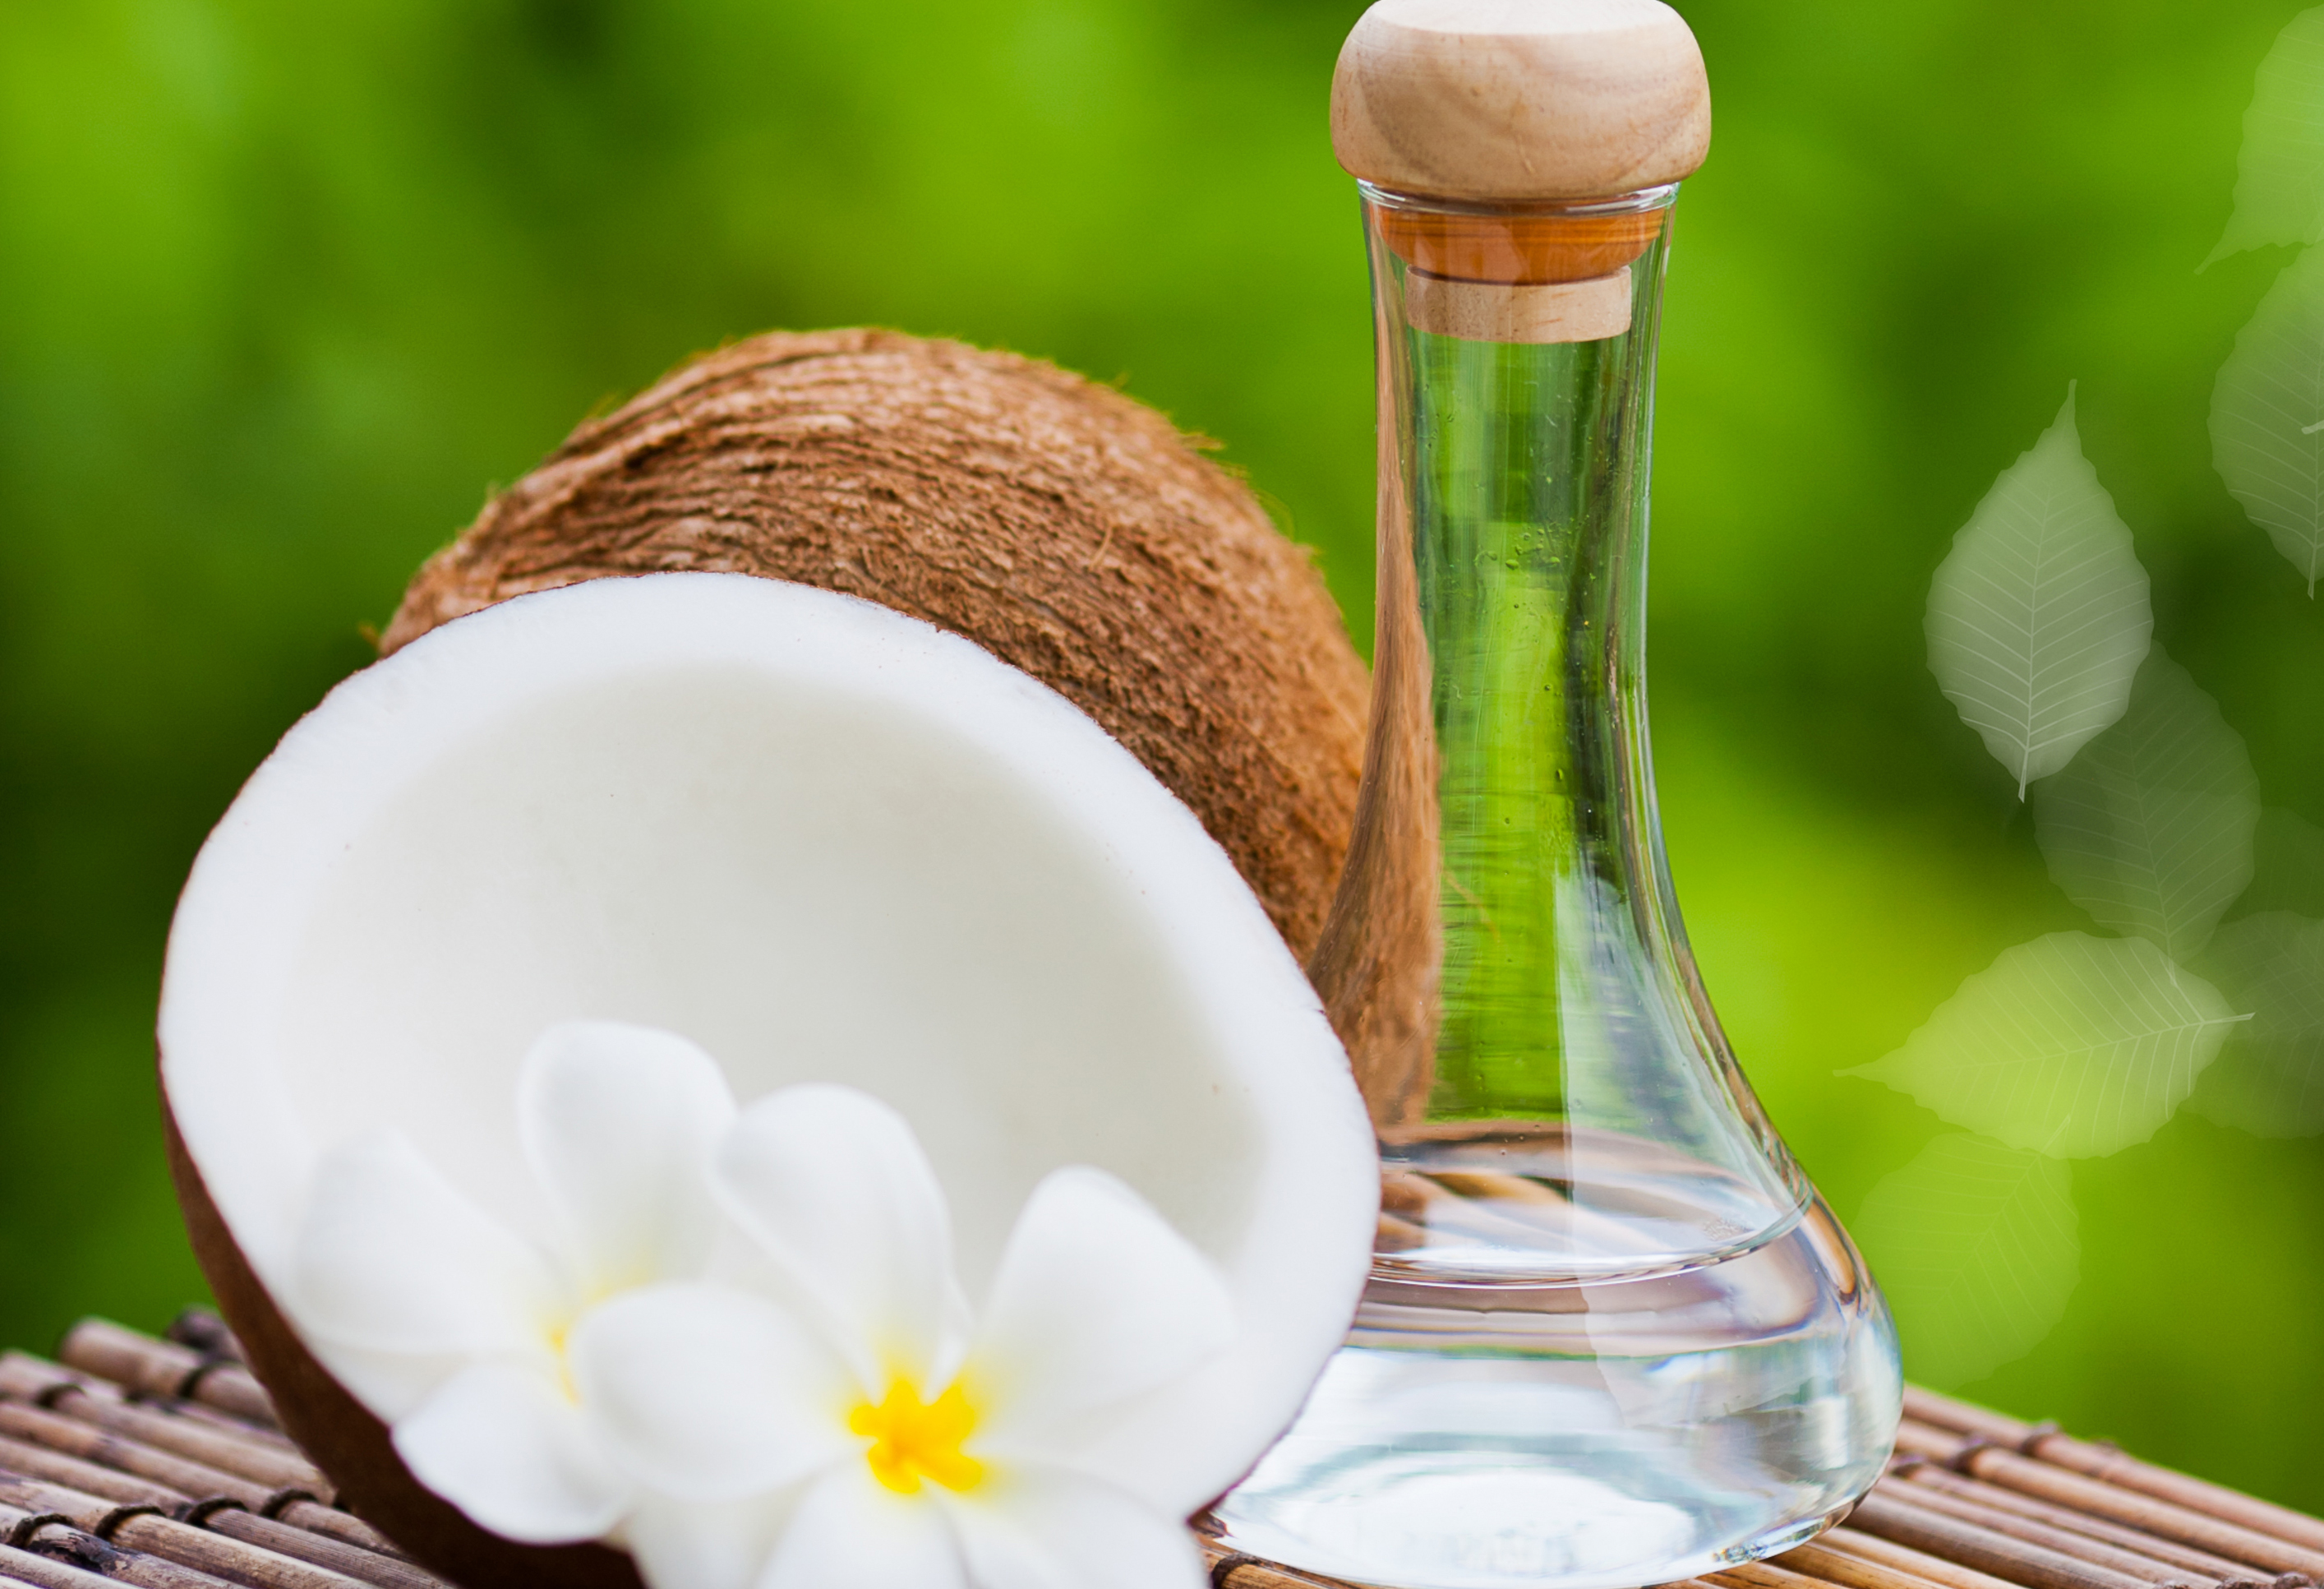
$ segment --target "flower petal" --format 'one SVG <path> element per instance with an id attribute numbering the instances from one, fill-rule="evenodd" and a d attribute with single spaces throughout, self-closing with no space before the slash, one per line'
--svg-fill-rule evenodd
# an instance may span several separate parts
<path id="1" fill-rule="evenodd" d="M 1164 1514 L 1111 1484 L 1065 1470 L 1014 1464 L 1008 1471 L 967 1493 L 944 1497 L 977 1589 L 1204 1589 L 1205 1578 L 1199 1550 L 1185 1521 Z"/>
<path id="2" fill-rule="evenodd" d="M 394 1447 L 418 1481 L 492 1532 L 524 1543 L 562 1543 L 598 1538 L 619 1522 L 634 1498 L 634 1487 L 614 1464 L 581 1413 L 546 1375 L 504 1363 L 474 1364 L 455 1376 L 392 1431 Z"/>
<path id="3" fill-rule="evenodd" d="M 882 1488 L 863 1462 L 848 1462 L 812 1485 L 802 1497 L 756 1589 L 968 1589 L 960 1551 L 944 1510 L 924 1494 L 907 1496 Z"/>
<path id="4" fill-rule="evenodd" d="M 747 1108 L 719 1155 L 716 1179 L 723 1204 L 816 1304 L 832 1335 L 875 1399 L 899 1372 L 923 1387 L 949 1372 L 964 1332 L 965 1310 L 953 1276 L 950 1214 L 931 1165 L 904 1117 L 870 1095 L 835 1084 L 807 1084 L 780 1090 Z"/>
<path id="5" fill-rule="evenodd" d="M 751 1589 L 765 1567 L 800 1495 L 798 1489 L 716 1503 L 649 1494 L 641 1498 L 625 1528 L 628 1545 L 648 1589 Z"/>
<path id="6" fill-rule="evenodd" d="M 1218 1269 L 1122 1181 L 1092 1167 L 1055 1170 L 1035 1188 L 1010 1236 L 969 1361 L 970 1394 L 985 1411 L 976 1445 L 1026 1451 L 1066 1462 L 1092 1433 L 1092 1415 L 1185 1374 L 1230 1344 L 1236 1334 L 1232 1298 Z"/>
<path id="7" fill-rule="evenodd" d="M 700 1274 L 718 1229 L 706 1174 L 715 1147 L 736 1116 L 732 1092 L 715 1062 L 696 1045 L 669 1031 L 610 1021 L 572 1021 L 550 1027 L 530 1049 L 518 1085 L 519 1127 L 526 1158 L 559 1215 L 583 1289 L 593 1297 L 665 1280 L 689 1280 Z"/>
<path id="8" fill-rule="evenodd" d="M 541 1352 L 569 1303 L 543 1255 L 469 1201 L 399 1132 L 382 1130 L 346 1141 L 328 1153 L 318 1166 L 292 1252 L 290 1309 L 295 1324 L 323 1340 L 390 1353 L 481 1355 Z"/>
<path id="9" fill-rule="evenodd" d="M 568 1354 L 580 1398 L 620 1462 L 650 1489 L 715 1502 L 737 1501 L 796 1483 L 842 1456 L 855 1457 L 864 1442 L 846 1432 L 847 1417 L 862 1396 L 851 1373 L 815 1335 L 770 1301 L 707 1283 L 639 1289 L 587 1312 L 572 1333 Z"/>

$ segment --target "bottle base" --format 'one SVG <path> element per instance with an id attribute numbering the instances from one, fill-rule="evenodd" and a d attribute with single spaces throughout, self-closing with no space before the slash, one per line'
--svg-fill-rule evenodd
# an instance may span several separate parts
<path id="1" fill-rule="evenodd" d="M 1717 1473 L 1652 1440 L 1591 1438 L 1509 1441 L 1500 1416 L 1501 1439 L 1479 1427 L 1444 1442 L 1338 1452 L 1326 1471 L 1302 1464 L 1296 1446 L 1277 1453 L 1219 1506 L 1220 1543 L 1244 1555 L 1376 1589 L 1638 1589 L 1778 1554 L 1809 1540 L 1847 1514 L 1856 1496 L 1840 1496 L 1801 1518 L 1799 1488 L 1777 1494 L 1738 1473 Z M 1505 1386 L 1499 1411 L 1521 1417 L 1533 1397 Z"/>
<path id="2" fill-rule="evenodd" d="M 1893 1326 L 1819 1201 L 1759 1244 L 1690 1270 L 1608 1280 L 1509 1285 L 1416 1283 L 1382 1262 L 1348 1341 L 1327 1366 L 1294 1427 L 1215 1510 L 1226 1545 L 1250 1556 L 1379 1589 L 1639 1589 L 1782 1552 L 1831 1526 L 1880 1475 L 1897 1426 L 1902 1394 Z"/>
<path id="3" fill-rule="evenodd" d="M 1640 1589 L 1776 1555 L 1810 1540 L 1845 1517 L 1852 1500 L 1815 1517 L 1784 1521 L 1746 1538 L 1705 1541 L 1700 1518 L 1674 1501 L 1639 1497 L 1592 1475 L 1547 1467 L 1513 1468 L 1503 1453 L 1444 1453 L 1433 1461 L 1408 1454 L 1347 1473 L 1347 1490 L 1313 1498 L 1298 1519 L 1258 1518 L 1231 1501 L 1219 1509 L 1222 1545 L 1240 1554 L 1371 1589 Z"/>

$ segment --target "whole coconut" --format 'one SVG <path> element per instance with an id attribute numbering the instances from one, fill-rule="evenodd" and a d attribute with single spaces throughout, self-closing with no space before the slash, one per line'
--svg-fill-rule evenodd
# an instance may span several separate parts
<path id="1" fill-rule="evenodd" d="M 388 652 L 440 624 L 509 597 L 595 577 L 682 569 L 749 573 L 853 594 L 964 635 L 1065 695 L 1105 727 L 1193 809 L 1233 860 L 1303 961 L 1319 938 L 1349 840 L 1362 753 L 1367 676 L 1309 555 L 1280 533 L 1240 482 L 1204 458 L 1163 416 L 1111 389 L 1036 360 L 889 331 L 764 334 L 692 361 L 607 417 L 583 424 L 545 464 L 490 503 L 473 525 L 419 572 L 382 640 Z"/>
<path id="2" fill-rule="evenodd" d="M 381 642 L 389 653 L 439 624 L 512 596 L 599 577 L 676 570 L 744 572 L 856 595 L 959 633 L 1057 690 L 1113 734 L 1193 810 L 1248 881 L 1295 953 L 1305 961 L 1320 938 L 1349 842 L 1363 752 L 1367 674 L 1308 556 L 1278 532 L 1248 491 L 1156 412 L 1106 387 L 1027 358 L 872 329 L 761 336 L 690 362 L 609 416 L 584 423 L 547 462 L 502 494 L 415 577 Z M 312 1359 L 243 1259 L 181 1141 L 164 1100 L 171 1159 L 191 1235 L 222 1308 L 296 1436 L 356 1507 L 421 1558 L 475 1589 L 514 1583 L 636 1589 L 628 1557 L 599 1546 L 526 1547 L 490 1535 L 409 1477 L 380 1423 Z"/>

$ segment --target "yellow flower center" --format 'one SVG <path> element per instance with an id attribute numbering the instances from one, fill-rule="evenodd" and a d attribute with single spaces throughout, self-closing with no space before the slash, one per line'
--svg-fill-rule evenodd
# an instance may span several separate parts
<path id="1" fill-rule="evenodd" d="M 975 1427 L 978 1415 L 957 1381 L 930 1402 L 923 1403 L 915 1386 L 900 1375 L 892 1380 L 883 1400 L 876 1405 L 867 1401 L 852 1411 L 847 1423 L 851 1432 L 872 1439 L 865 1456 L 879 1483 L 899 1493 L 918 1493 L 924 1477 L 957 1492 L 972 1488 L 983 1478 L 983 1465 L 960 1449 Z"/>
<path id="2" fill-rule="evenodd" d="M 574 1380 L 568 1353 L 568 1344 L 571 1325 L 569 1321 L 549 1328 L 548 1341 L 556 1371 L 558 1390 L 568 1403 L 578 1406 L 580 1399 L 576 1384 Z"/>

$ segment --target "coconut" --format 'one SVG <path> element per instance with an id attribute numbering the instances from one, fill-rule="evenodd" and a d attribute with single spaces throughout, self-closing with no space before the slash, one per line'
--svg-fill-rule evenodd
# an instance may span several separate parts
<path id="1" fill-rule="evenodd" d="M 1057 1166 L 1092 1164 L 1124 1180 L 1219 1268 L 1239 1320 L 1233 1341 L 1176 1394 L 1134 1404 L 1115 1446 L 1174 1506 L 1190 1510 L 1231 1484 L 1285 1425 L 1345 1329 L 1369 1262 L 1377 1176 L 1369 1123 L 1323 1012 L 1261 903 L 1187 808 L 1074 704 L 968 642 L 889 609 L 796 584 L 711 573 L 592 581 L 507 602 L 416 639 L 334 689 L 252 777 L 196 862 L 171 932 L 158 1036 L 172 1159 L 198 1257 L 286 1424 L 360 1511 L 426 1563 L 466 1584 L 632 1584 L 630 1558 L 600 1544 L 525 1547 L 487 1533 L 409 1477 L 378 1415 L 300 1325 L 293 1248 L 319 1164 L 362 1132 L 395 1127 L 468 1199 L 517 1232 L 549 1219 L 527 1180 L 508 1104 L 526 1048 L 542 1030 L 576 1018 L 630 1021 L 680 1033 L 715 1058 L 743 1103 L 794 1082 L 841 1081 L 884 1099 L 917 1130 L 951 1196 L 965 1285 L 975 1296 L 1028 1193 Z"/>
<path id="2" fill-rule="evenodd" d="M 689 363 L 607 417 L 582 425 L 542 467 L 493 500 L 472 526 L 420 572 L 382 639 L 389 652 L 441 623 L 506 597 L 602 576 L 691 569 L 755 574 L 853 594 L 964 635 L 1056 689 L 1114 734 L 1197 815 L 1240 870 L 1296 953 L 1306 956 L 1320 936 L 1347 848 L 1360 768 L 1367 678 L 1308 555 L 1277 531 L 1241 483 L 1205 459 L 1159 413 L 1043 362 L 876 330 L 760 336 Z"/>

